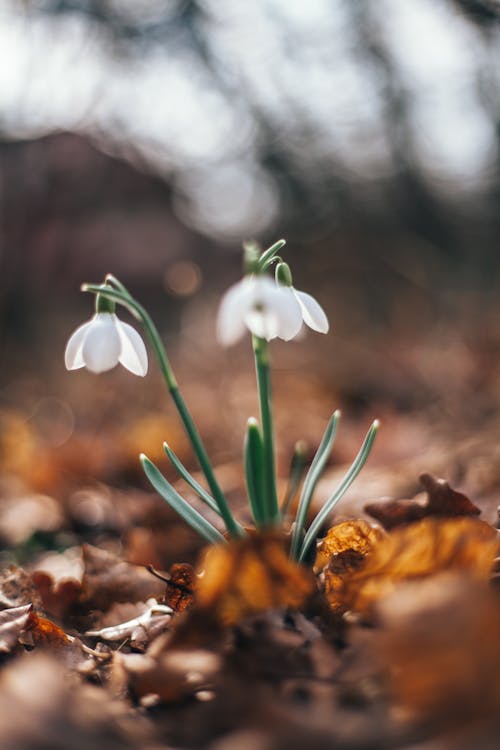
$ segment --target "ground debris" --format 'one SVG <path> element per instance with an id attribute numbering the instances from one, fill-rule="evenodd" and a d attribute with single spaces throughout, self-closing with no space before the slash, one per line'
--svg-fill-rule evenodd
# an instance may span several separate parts
<path id="1" fill-rule="evenodd" d="M 382 524 L 388 530 L 403 525 L 417 521 L 429 516 L 443 517 L 470 516 L 478 516 L 482 511 L 471 502 L 467 496 L 454 490 L 445 480 L 436 478 L 430 474 L 421 474 L 420 481 L 426 492 L 425 496 L 419 495 L 411 500 L 384 500 L 370 503 L 364 506 L 364 511 Z"/>

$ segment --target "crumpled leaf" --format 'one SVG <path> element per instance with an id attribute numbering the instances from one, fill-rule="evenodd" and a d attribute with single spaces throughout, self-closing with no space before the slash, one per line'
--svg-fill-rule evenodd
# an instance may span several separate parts
<path id="1" fill-rule="evenodd" d="M 385 500 L 364 505 L 364 511 L 377 520 L 388 530 L 398 526 L 414 522 L 429 516 L 445 517 L 468 516 L 475 516 L 480 514 L 481 510 L 471 502 L 467 496 L 452 489 L 446 480 L 434 477 L 430 474 L 422 474 L 419 479 L 426 492 L 424 497 L 420 495 L 411 500 Z"/>
<path id="2" fill-rule="evenodd" d="M 192 566 L 188 563 L 175 563 L 170 567 L 169 574 L 169 580 L 166 581 L 166 591 L 163 600 L 166 605 L 170 607 L 176 612 L 182 612 L 189 608 L 193 602 L 193 598 L 196 581 L 196 575 Z"/>
<path id="3" fill-rule="evenodd" d="M 318 574 L 326 565 L 325 584 L 325 594 L 331 609 L 340 611 L 344 608 L 341 595 L 344 587 L 344 582 L 351 574 L 362 566 L 366 557 L 386 534 L 380 528 L 371 525 L 363 520 L 350 520 L 333 526 L 319 544 L 314 569 Z"/>
<path id="4" fill-rule="evenodd" d="M 105 627 L 98 630 L 91 630 L 86 632 L 85 635 L 91 637 L 97 637 L 104 640 L 113 641 L 121 641 L 129 639 L 133 642 L 147 642 L 153 631 L 160 632 L 165 629 L 171 618 L 173 610 L 168 606 L 159 604 L 155 599 L 151 599 L 146 602 L 146 607 L 144 612 L 138 616 L 132 619 L 113 626 Z"/>
<path id="5" fill-rule="evenodd" d="M 26 629 L 31 637 L 30 640 L 33 645 L 47 647 L 55 649 L 72 645 L 75 639 L 69 636 L 58 626 L 50 620 L 39 615 L 33 609 L 29 617 Z M 22 642 L 28 642 L 25 638 Z"/>
<path id="6" fill-rule="evenodd" d="M 377 607 L 380 624 L 379 652 L 389 669 L 391 691 L 398 703 L 426 720 L 434 719 L 454 725 L 467 719 L 487 716 L 498 717 L 500 710 L 500 603 L 487 584 L 468 579 L 454 572 L 446 572 L 423 581 L 403 583 Z M 470 747 L 484 747 L 481 742 L 472 742 Z"/>
<path id="7" fill-rule="evenodd" d="M 32 573 L 32 580 L 38 591 L 41 596 L 44 610 L 57 618 L 64 618 L 80 600 L 82 593 L 82 585 L 80 581 L 72 578 L 63 579 L 59 581 L 55 581 L 49 573 L 41 570 L 37 570 Z"/>
<path id="8" fill-rule="evenodd" d="M 0 652 L 5 653 L 9 653 L 18 644 L 21 633 L 25 630 L 32 612 L 32 605 L 28 604 L 22 606 L 9 608 L 0 612 Z"/>
<path id="9" fill-rule="evenodd" d="M 476 519 L 464 517 L 455 519 L 442 519 L 426 518 L 419 522 L 398 528 L 384 537 L 377 543 L 360 568 L 341 580 L 341 585 L 336 592 L 335 605 L 363 613 L 368 612 L 380 598 L 392 592 L 399 582 L 422 579 L 447 570 L 460 572 L 466 576 L 483 581 L 488 580 L 499 545 L 496 531 L 488 524 Z M 327 581 L 330 574 L 327 569 L 324 576 Z"/>
<path id="10" fill-rule="evenodd" d="M 378 527 L 374 526 L 363 520 L 350 520 L 334 525 L 318 545 L 314 568 L 315 572 L 321 571 L 331 560 L 333 556 L 337 557 L 351 552 L 358 555 L 362 560 L 370 552 L 378 541 L 384 536 L 384 532 Z"/>
<path id="11" fill-rule="evenodd" d="M 105 611 L 115 602 L 126 602 L 145 601 L 151 597 L 159 598 L 163 593 L 165 585 L 142 567 L 130 564 L 106 551 L 85 544 L 82 548 L 84 571 L 82 584 L 83 588 L 82 598 L 88 605 Z"/>
<path id="12" fill-rule="evenodd" d="M 196 592 L 196 609 L 210 612 L 222 625 L 231 625 L 250 615 L 267 609 L 284 607 L 299 608 L 314 589 L 314 580 L 308 571 L 289 559 L 283 539 L 273 534 L 260 534 L 233 541 L 223 546 L 209 547 L 203 561 L 203 574 L 199 577 Z"/>
<path id="13" fill-rule="evenodd" d="M 42 609 L 42 600 L 38 591 L 32 580 L 31 576 L 22 568 L 15 566 L 11 566 L 0 573 L 0 608 L 7 608 L 18 607 L 23 605 L 32 604 L 38 609 Z"/>
<path id="14" fill-rule="evenodd" d="M 72 645 L 74 639 L 66 635 L 62 629 L 51 621 L 35 613 L 32 603 L 23 606 L 6 609 L 0 612 L 0 652 L 9 653 L 19 644 L 55 648 Z"/>

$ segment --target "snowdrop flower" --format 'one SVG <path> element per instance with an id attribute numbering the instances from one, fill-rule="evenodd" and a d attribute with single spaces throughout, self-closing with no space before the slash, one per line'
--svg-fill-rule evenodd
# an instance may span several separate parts
<path id="1" fill-rule="evenodd" d="M 222 345 L 227 346 L 234 344 L 241 338 L 247 328 L 256 336 L 268 340 L 278 337 L 288 341 L 297 334 L 302 324 L 301 309 L 296 299 L 287 287 L 278 286 L 273 280 L 266 276 L 251 276 L 246 277 L 228 290 L 222 299 L 217 318 L 217 338 Z"/>
<path id="2" fill-rule="evenodd" d="M 114 312 L 97 312 L 91 319 L 76 329 L 68 341 L 65 352 L 65 364 L 68 371 L 85 367 L 95 373 L 101 373 L 111 369 L 120 363 L 131 372 L 140 376 L 145 376 L 148 368 L 148 361 L 146 349 L 143 340 L 133 327 L 119 320 Z"/>
<path id="3" fill-rule="evenodd" d="M 323 309 L 312 295 L 298 290 L 293 287 L 291 271 L 287 263 L 281 262 L 276 266 L 276 283 L 282 288 L 288 291 L 294 298 L 298 304 L 301 312 L 301 316 L 304 323 L 313 330 L 326 334 L 329 329 L 329 323 L 326 315 Z"/>

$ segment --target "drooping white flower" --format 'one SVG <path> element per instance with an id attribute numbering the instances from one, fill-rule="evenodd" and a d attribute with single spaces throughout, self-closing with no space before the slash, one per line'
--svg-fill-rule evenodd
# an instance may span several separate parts
<path id="1" fill-rule="evenodd" d="M 269 340 L 278 337 L 288 341 L 297 334 L 302 324 L 302 316 L 300 304 L 292 292 L 290 288 L 278 285 L 267 276 L 248 276 L 230 288 L 223 297 L 217 317 L 217 338 L 222 345 L 228 346 L 237 342 L 248 328 L 256 336 Z"/>
<path id="2" fill-rule="evenodd" d="M 303 322 L 312 329 L 318 332 L 326 334 L 329 329 L 329 322 L 323 309 L 313 296 L 302 291 L 297 290 L 293 287 L 289 287 L 299 304 L 301 311 Z"/>
<path id="3" fill-rule="evenodd" d="M 144 342 L 136 330 L 131 326 L 119 320 L 115 313 L 108 312 L 98 312 L 88 321 L 75 330 L 68 341 L 65 352 L 65 364 L 68 371 L 85 367 L 95 373 L 101 373 L 111 369 L 120 363 L 131 372 L 140 376 L 145 376 L 148 368 L 148 359 Z"/>
<path id="4" fill-rule="evenodd" d="M 326 314 L 315 298 L 309 294 L 298 290 L 294 288 L 290 269 L 287 263 L 281 261 L 276 265 L 275 278 L 278 286 L 286 288 L 291 292 L 299 305 L 303 322 L 312 329 L 321 333 L 327 333 L 329 329 L 329 323 Z"/>

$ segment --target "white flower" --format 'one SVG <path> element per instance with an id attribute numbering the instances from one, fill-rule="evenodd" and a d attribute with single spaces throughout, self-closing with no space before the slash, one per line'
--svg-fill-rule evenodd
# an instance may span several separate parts
<path id="1" fill-rule="evenodd" d="M 266 276 L 249 276 L 230 288 L 223 297 L 219 310 L 217 321 L 217 337 L 221 344 L 228 346 L 237 342 L 248 328 L 256 336 L 270 340 L 277 337 L 287 340 L 294 338 L 299 332 L 303 322 L 315 331 L 326 333 L 329 328 L 327 317 L 319 304 L 311 295 L 282 284 L 277 284 Z"/>
<path id="2" fill-rule="evenodd" d="M 302 322 L 300 306 L 289 288 L 279 286 L 267 276 L 249 276 L 231 287 L 224 296 L 219 309 L 217 321 L 217 338 L 221 344 L 228 346 L 237 342 L 248 328 L 254 335 L 269 341 L 277 336 L 287 341 L 294 337 L 300 329 Z"/>
<path id="3" fill-rule="evenodd" d="M 292 286 L 290 289 L 298 302 L 300 307 L 303 321 L 312 329 L 318 332 L 327 334 L 329 328 L 329 322 L 323 309 L 319 304 L 314 297 L 307 293 L 297 290 Z"/>
<path id="4" fill-rule="evenodd" d="M 148 361 L 146 349 L 143 340 L 133 327 L 119 320 L 116 314 L 108 312 L 95 313 L 94 317 L 75 330 L 68 341 L 65 352 L 65 366 L 69 370 L 85 367 L 95 373 L 100 373 L 111 369 L 120 363 L 127 369 L 136 375 L 145 376 L 148 368 Z"/>

